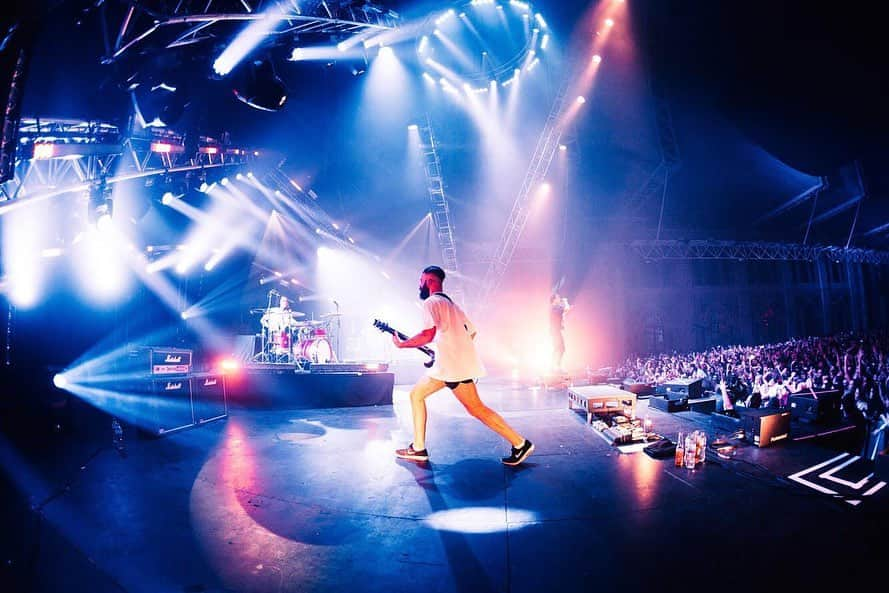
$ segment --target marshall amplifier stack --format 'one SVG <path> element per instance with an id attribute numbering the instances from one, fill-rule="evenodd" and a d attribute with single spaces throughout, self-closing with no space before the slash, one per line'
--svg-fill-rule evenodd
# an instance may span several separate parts
<path id="1" fill-rule="evenodd" d="M 151 435 L 162 435 L 201 424 L 227 416 L 227 408 L 224 375 L 215 373 L 193 373 L 193 354 L 191 350 L 163 347 L 143 347 L 131 351 L 127 365 L 127 376 L 133 378 L 127 380 L 125 392 L 140 398 L 144 401 L 146 410 L 141 429 Z"/>

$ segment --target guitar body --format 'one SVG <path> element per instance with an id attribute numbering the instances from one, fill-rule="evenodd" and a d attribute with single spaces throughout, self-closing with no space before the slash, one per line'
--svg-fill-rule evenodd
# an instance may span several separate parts
<path id="1" fill-rule="evenodd" d="M 383 332 L 398 336 L 401 340 L 406 340 L 410 338 L 407 335 L 394 329 L 386 323 L 379 320 L 375 319 L 373 323 L 374 327 Z M 435 359 L 435 352 L 431 349 L 424 346 L 416 348 L 431 358 L 428 362 L 423 363 L 426 368 L 430 368 L 434 365 Z"/>

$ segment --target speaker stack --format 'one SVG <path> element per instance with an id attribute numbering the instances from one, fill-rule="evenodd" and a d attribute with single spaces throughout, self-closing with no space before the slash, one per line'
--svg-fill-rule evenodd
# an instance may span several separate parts
<path id="1" fill-rule="evenodd" d="M 225 375 L 217 373 L 193 373 L 193 353 L 189 350 L 164 347 L 142 347 L 130 352 L 129 367 L 138 378 L 128 381 L 124 393 L 138 396 L 144 404 L 145 413 L 140 428 L 149 435 L 160 436 L 222 418 L 227 415 Z"/>

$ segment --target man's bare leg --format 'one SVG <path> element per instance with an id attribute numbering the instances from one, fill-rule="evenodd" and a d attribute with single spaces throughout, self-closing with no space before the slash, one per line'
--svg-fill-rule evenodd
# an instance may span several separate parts
<path id="1" fill-rule="evenodd" d="M 412 414 L 414 435 L 413 446 L 414 450 L 421 451 L 426 448 L 425 441 L 427 414 L 425 400 L 429 396 L 438 391 L 445 386 L 444 382 L 425 376 L 415 384 L 410 393 L 410 399 Z"/>
<path id="2" fill-rule="evenodd" d="M 475 383 L 461 383 L 453 390 L 454 394 L 469 413 L 491 429 L 509 441 L 513 447 L 520 447 L 526 440 L 510 426 L 506 422 L 498 413 L 488 407 L 480 400 Z"/>

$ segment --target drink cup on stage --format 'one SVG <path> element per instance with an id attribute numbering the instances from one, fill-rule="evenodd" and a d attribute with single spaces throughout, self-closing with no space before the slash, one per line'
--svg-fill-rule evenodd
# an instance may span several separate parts
<path id="1" fill-rule="evenodd" d="M 696 453 L 696 440 L 693 434 L 689 434 L 686 438 L 685 445 L 685 465 L 686 469 L 695 469 Z"/>

